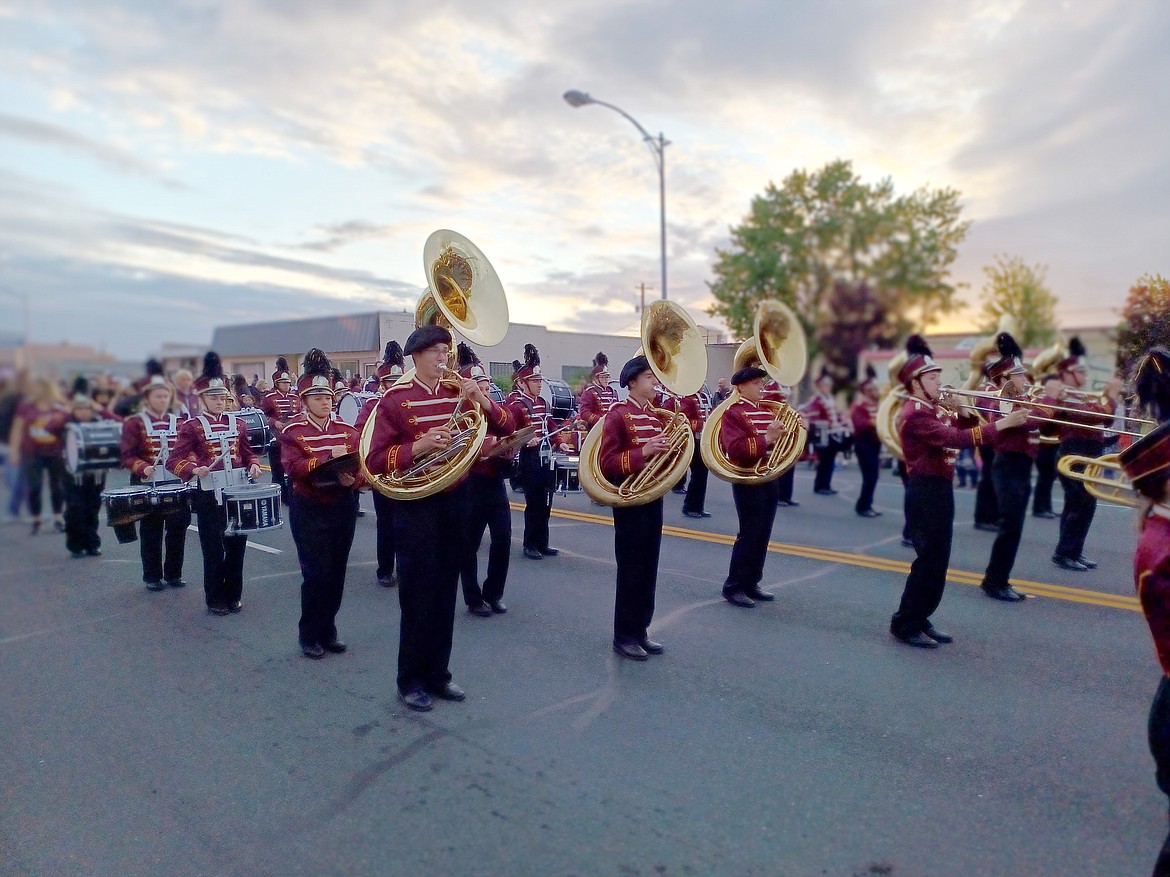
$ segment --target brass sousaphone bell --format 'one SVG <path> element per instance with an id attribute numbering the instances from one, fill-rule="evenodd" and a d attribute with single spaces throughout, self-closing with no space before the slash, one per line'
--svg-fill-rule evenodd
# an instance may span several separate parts
<path id="1" fill-rule="evenodd" d="M 582 444 L 578 474 L 581 487 L 596 502 L 613 507 L 626 507 L 646 504 L 660 498 L 682 478 L 694 452 L 694 439 L 687 417 L 679 410 L 654 409 L 668 421 L 664 433 L 668 439 L 668 449 L 651 459 L 643 470 L 628 477 L 619 485 L 612 484 L 602 473 L 600 462 L 600 443 L 605 421 L 604 417 L 593 426 Z M 659 383 L 670 392 L 678 396 L 695 394 L 702 387 L 708 369 L 705 342 L 694 321 L 682 306 L 667 300 L 658 300 L 647 306 L 643 313 L 641 325 L 642 348 L 637 353 L 645 355 Z"/>
<path id="2" fill-rule="evenodd" d="M 700 450 L 705 465 L 716 476 L 731 483 L 762 484 L 780 477 L 799 459 L 807 443 L 807 428 L 797 412 L 786 403 L 764 400 L 759 404 L 773 409 L 776 418 L 784 424 L 784 437 L 771 448 L 767 457 L 750 467 L 739 466 L 730 462 L 719 441 L 724 413 L 741 398 L 736 388 L 730 396 L 716 407 L 707 419 L 700 440 Z M 804 332 L 794 313 L 784 303 L 774 300 L 765 300 L 758 303 L 753 325 L 753 335 L 739 347 L 733 361 L 734 370 L 757 365 L 779 384 L 790 386 L 800 382 L 807 367 L 807 346 Z"/>
<path id="3" fill-rule="evenodd" d="M 416 306 L 415 326 L 440 325 L 457 333 L 473 343 L 489 347 L 500 343 L 508 331 L 509 315 L 504 290 L 496 272 L 481 250 L 465 237 L 453 231 L 443 229 L 431 233 L 424 246 L 423 259 L 428 286 Z M 371 447 L 378 411 L 376 405 L 362 432 L 359 448 L 359 464 L 364 476 L 375 489 L 392 499 L 405 500 L 419 499 L 441 492 L 461 479 L 478 457 L 486 436 L 487 422 L 483 411 L 476 405 L 465 411 L 461 402 L 446 426 L 452 431 L 452 441 L 446 449 L 423 457 L 407 470 L 375 476 L 370 472 L 365 462 Z M 444 371 L 442 382 L 461 385 L 453 364 Z M 395 385 L 410 382 L 416 374 L 412 367 Z"/>

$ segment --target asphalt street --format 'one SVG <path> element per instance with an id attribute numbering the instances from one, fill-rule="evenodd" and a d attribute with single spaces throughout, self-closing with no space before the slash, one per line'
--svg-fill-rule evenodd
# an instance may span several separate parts
<path id="1" fill-rule="evenodd" d="M 1166 833 L 1166 800 L 1156 788 L 1145 738 L 1146 712 L 1161 673 L 1132 588 L 1133 511 L 1101 505 L 1085 551 L 1101 565 L 1089 573 L 1064 572 L 1050 562 L 1058 523 L 1028 518 L 1014 581 L 1034 597 L 1019 605 L 991 601 L 976 587 L 994 536 L 972 528 L 973 491 L 958 491 L 952 578 L 935 621 L 957 641 L 932 652 L 910 649 L 887 633 L 913 551 L 900 546 L 902 486 L 883 470 L 875 520 L 855 516 L 856 467 L 837 472 L 835 498 L 811 495 L 811 471 L 800 468 L 795 508 L 779 510 L 763 582 L 779 599 L 746 611 L 719 598 L 736 524 L 729 486 L 711 479 L 705 521 L 682 517 L 679 496 L 668 495 L 654 634 L 668 652 L 645 663 L 624 662 L 610 651 L 614 565 L 609 513 L 581 495 L 556 496 L 552 532 L 558 558 L 530 561 L 520 556 L 521 512 L 513 511 L 514 541 L 505 615 L 482 619 L 458 610 L 452 669 L 469 700 L 414 715 L 395 699 L 398 597 L 375 583 L 373 503 L 365 496 L 338 626 L 350 652 L 307 661 L 297 647 L 300 571 L 288 528 L 257 533 L 246 556 L 243 612 L 223 618 L 205 614 L 197 535 L 189 532 L 185 589 L 146 592 L 135 545 L 119 546 L 103 524 L 104 556 L 73 561 L 57 534 L 30 537 L 23 525 L 0 528 L 0 667 L 5 685 L 0 725 L 0 873 L 7 875 L 891 875 L 1144 875 Z"/>

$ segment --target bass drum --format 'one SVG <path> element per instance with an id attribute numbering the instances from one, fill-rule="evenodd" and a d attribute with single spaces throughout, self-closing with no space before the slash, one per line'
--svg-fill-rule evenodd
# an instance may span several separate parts
<path id="1" fill-rule="evenodd" d="M 272 442 L 273 438 L 267 417 L 260 409 L 252 408 L 246 408 L 236 413 L 237 420 L 241 422 L 242 428 L 246 434 L 247 442 L 252 450 L 259 455 L 265 453 Z"/>
<path id="2" fill-rule="evenodd" d="M 378 393 L 362 392 L 348 392 L 341 397 L 337 404 L 337 414 L 339 418 L 351 426 L 355 425 L 362 409 L 368 400 L 378 398 Z"/>
<path id="3" fill-rule="evenodd" d="M 120 467 L 120 444 L 122 427 L 120 422 L 108 420 L 89 422 L 72 422 L 66 425 L 64 440 L 66 470 L 73 475 L 79 475 L 87 472 L 111 469 Z"/>
<path id="4" fill-rule="evenodd" d="M 563 421 L 569 419 L 576 409 L 576 401 L 569 385 L 563 381 L 545 378 L 541 395 L 549 406 L 549 412 L 552 418 L 558 421 Z"/>

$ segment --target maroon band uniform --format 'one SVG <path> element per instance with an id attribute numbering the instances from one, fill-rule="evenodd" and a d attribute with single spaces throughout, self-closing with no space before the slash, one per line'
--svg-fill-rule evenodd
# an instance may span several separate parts
<path id="1" fill-rule="evenodd" d="M 591 382 L 581 393 L 580 404 L 578 418 L 584 422 L 588 428 L 592 428 L 618 400 L 617 392 L 610 386 L 599 387 L 595 382 Z"/>
<path id="2" fill-rule="evenodd" d="M 541 455 L 541 445 L 548 434 L 549 424 L 549 409 L 544 399 L 539 396 L 533 397 L 520 390 L 514 390 L 507 396 L 507 404 L 518 430 L 533 424 L 537 430 L 530 442 L 520 450 L 519 459 L 520 478 L 523 485 L 525 498 L 523 547 L 527 556 L 543 555 L 549 552 L 549 522 L 555 485 L 555 472 Z M 549 440 L 558 443 L 560 437 Z"/>
<path id="3" fill-rule="evenodd" d="M 286 423 L 302 411 L 299 397 L 293 392 L 284 393 L 274 389 L 265 394 L 260 404 L 261 409 L 267 417 L 274 440 L 269 452 L 269 458 L 272 482 L 280 485 L 283 499 L 287 502 L 287 491 L 279 441 L 282 423 Z"/>

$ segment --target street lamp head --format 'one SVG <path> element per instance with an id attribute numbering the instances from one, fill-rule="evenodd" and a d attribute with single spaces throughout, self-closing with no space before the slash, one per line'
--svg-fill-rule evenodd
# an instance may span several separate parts
<path id="1" fill-rule="evenodd" d="M 565 101 L 571 106 L 577 108 L 594 102 L 590 95 L 584 92 L 577 90 L 568 90 L 563 96 Z"/>

